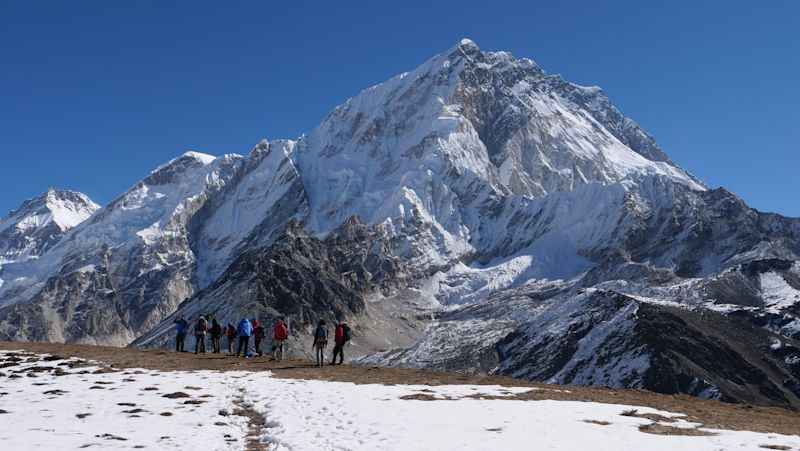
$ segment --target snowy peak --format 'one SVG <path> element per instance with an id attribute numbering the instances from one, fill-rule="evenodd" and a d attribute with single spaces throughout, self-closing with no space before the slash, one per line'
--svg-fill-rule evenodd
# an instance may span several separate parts
<path id="1" fill-rule="evenodd" d="M 84 194 L 78 192 L 51 188 L 38 196 L 27 200 L 17 209 L 0 219 L 0 261 L 8 262 L 21 261 L 40 256 L 61 239 L 68 231 L 88 218 L 100 207 Z"/>
<path id="2" fill-rule="evenodd" d="M 100 207 L 96 204 L 85 194 L 73 191 L 50 188 L 38 196 L 28 199 L 16 210 L 10 213 L 0 221 L 0 228 L 5 230 L 12 221 L 17 229 L 22 230 L 33 227 L 43 227 L 52 221 L 64 232 L 80 223 L 87 218 Z"/>
<path id="3" fill-rule="evenodd" d="M 194 169 L 200 169 L 213 163 L 217 158 L 210 155 L 190 151 L 161 165 L 151 172 L 149 176 L 142 182 L 151 185 L 157 185 L 173 183 L 185 173 Z"/>
<path id="4" fill-rule="evenodd" d="M 99 241 L 113 246 L 143 242 L 149 245 L 166 236 L 185 235 L 185 228 L 192 215 L 200 208 L 211 194 L 222 188 L 238 169 L 245 157 L 233 154 L 216 157 L 194 152 L 189 152 L 158 167 L 151 173 L 81 226 L 73 236 L 73 247 L 91 247 Z"/>
<path id="5" fill-rule="evenodd" d="M 479 53 L 480 49 L 475 42 L 467 38 L 465 38 L 460 40 L 457 44 L 444 53 L 449 58 L 457 55 L 466 56 L 475 55 Z"/>
<path id="6" fill-rule="evenodd" d="M 468 251 L 478 229 L 493 229 L 484 221 L 489 205 L 498 214 L 499 204 L 518 196 L 529 200 L 561 192 L 571 192 L 582 186 L 620 184 L 630 190 L 650 177 L 662 177 L 702 192 L 706 188 L 688 173 L 671 163 L 647 133 L 617 111 L 598 87 L 580 87 L 546 73 L 530 59 L 517 59 L 507 52 L 484 52 L 471 40 L 462 40 L 449 50 L 428 60 L 417 68 L 363 91 L 333 110 L 313 132 L 300 138 L 291 158 L 301 177 L 310 204 L 310 228 L 324 235 L 354 214 L 371 224 L 391 220 L 397 233 L 417 216 L 433 225 L 431 239 L 452 250 Z M 525 201 L 519 201 L 514 208 L 524 208 Z"/>
<path id="7" fill-rule="evenodd" d="M 60 227 L 62 231 L 66 231 L 78 225 L 94 213 L 100 206 L 92 201 L 87 195 L 79 192 L 65 190 L 49 189 L 46 193 L 46 199 L 45 204 L 47 208 L 53 215 L 52 220 Z"/>

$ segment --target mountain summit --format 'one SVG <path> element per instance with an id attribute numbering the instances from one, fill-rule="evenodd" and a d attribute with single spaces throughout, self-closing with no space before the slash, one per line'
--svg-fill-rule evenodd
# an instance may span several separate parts
<path id="1" fill-rule="evenodd" d="M 619 112 L 599 88 L 574 85 L 506 52 L 484 52 L 472 41 L 464 40 L 415 69 L 365 90 L 334 109 L 314 130 L 296 140 L 262 141 L 247 156 L 188 153 L 161 166 L 113 202 L 94 213 L 36 259 L 4 264 L 0 276 L 0 339 L 66 341 L 139 346 L 165 346 L 171 341 L 173 316 L 208 314 L 227 322 L 246 317 L 287 317 L 298 340 L 320 319 L 347 319 L 357 332 L 352 349 L 364 363 L 502 374 L 563 384 L 633 387 L 719 399 L 800 408 L 800 263 L 800 221 L 753 210 L 727 190 L 709 188 L 670 160 L 649 134 Z"/>
<path id="2" fill-rule="evenodd" d="M 84 194 L 72 191 L 53 189 L 52 188 L 37 196 L 27 200 L 17 209 L 0 219 L 0 264 L 36 258 L 44 253 L 62 238 L 67 232 L 90 216 L 100 207 Z"/>

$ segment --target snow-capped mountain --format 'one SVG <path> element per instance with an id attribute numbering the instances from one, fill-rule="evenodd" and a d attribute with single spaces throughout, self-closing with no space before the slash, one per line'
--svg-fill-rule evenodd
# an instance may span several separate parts
<path id="1" fill-rule="evenodd" d="M 319 319 L 347 318 L 360 333 L 353 346 L 363 362 L 506 374 L 560 383 L 636 387 L 800 408 L 800 265 L 800 220 L 756 212 L 725 189 L 710 189 L 671 161 L 651 136 L 619 112 L 599 88 L 578 86 L 545 72 L 532 61 L 501 52 L 484 52 L 466 39 L 412 71 L 363 91 L 332 111 L 316 129 L 294 141 L 263 141 L 248 156 L 187 154 L 160 167 L 118 199 L 81 224 L 37 260 L 3 265 L 0 292 L 0 337 L 24 340 L 60 340 L 142 346 L 167 345 L 174 315 L 210 314 L 228 322 L 246 315 L 266 319 L 286 315 L 298 339 Z"/>
<path id="2" fill-rule="evenodd" d="M 67 190 L 49 189 L 38 196 L 24 201 L 19 208 L 0 219 L 0 265 L 13 262 L 24 261 L 37 258 L 52 247 L 71 229 L 89 217 L 100 207 L 87 196 L 81 193 Z"/>

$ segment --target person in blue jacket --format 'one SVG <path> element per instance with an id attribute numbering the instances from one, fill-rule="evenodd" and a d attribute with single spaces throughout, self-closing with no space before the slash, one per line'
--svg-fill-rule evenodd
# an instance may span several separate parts
<path id="1" fill-rule="evenodd" d="M 237 330 L 239 338 L 237 353 L 237 357 L 246 356 L 248 349 L 249 339 L 253 331 L 252 324 L 246 317 L 238 323 Z"/>
<path id="2" fill-rule="evenodd" d="M 184 345 L 187 332 L 188 325 L 188 321 L 180 314 L 173 322 L 173 324 L 176 324 L 176 352 L 184 352 Z"/>

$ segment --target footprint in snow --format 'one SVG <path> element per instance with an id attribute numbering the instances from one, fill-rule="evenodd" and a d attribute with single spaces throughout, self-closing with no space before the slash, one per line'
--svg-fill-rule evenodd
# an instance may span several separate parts
<path id="1" fill-rule="evenodd" d="M 61 395 L 68 392 L 58 389 L 53 389 L 55 390 L 51 390 L 43 392 L 43 394 L 50 395 Z"/>
<path id="2" fill-rule="evenodd" d="M 111 435 L 113 434 L 103 433 L 105 434 L 95 435 L 95 437 L 100 438 L 104 438 L 110 440 L 127 441 L 128 439 L 119 436 Z"/>

